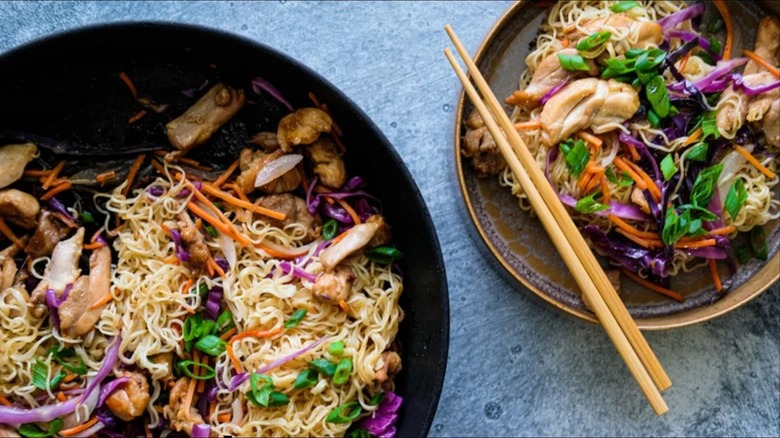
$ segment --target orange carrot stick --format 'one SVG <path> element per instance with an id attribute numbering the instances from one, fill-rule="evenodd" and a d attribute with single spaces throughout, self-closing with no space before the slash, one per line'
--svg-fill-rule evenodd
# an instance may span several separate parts
<path id="1" fill-rule="evenodd" d="M 132 116 L 128 119 L 128 124 L 130 125 L 136 122 L 145 116 L 147 113 L 145 110 L 141 110 Z"/>
<path id="2" fill-rule="evenodd" d="M 723 19 L 726 30 L 726 39 L 725 41 L 722 59 L 726 61 L 730 59 L 733 45 L 733 23 L 731 15 L 725 1 L 721 0 L 713 0 L 713 3 L 720 13 Z"/>
<path id="3" fill-rule="evenodd" d="M 214 187 L 218 188 L 227 181 L 227 180 L 237 168 L 239 164 L 239 160 L 238 159 L 233 162 L 219 178 L 212 183 Z"/>
<path id="4" fill-rule="evenodd" d="M 58 185 L 53 188 L 42 195 L 40 199 L 43 201 L 50 199 L 59 193 L 68 190 L 72 187 L 72 183 L 70 181 L 66 181 L 66 182 Z"/>
<path id="5" fill-rule="evenodd" d="M 88 310 L 94 310 L 98 308 L 102 307 L 106 305 L 114 299 L 114 296 L 110 293 L 100 299 L 90 306 L 89 306 Z"/>
<path id="6" fill-rule="evenodd" d="M 656 248 L 663 246 L 661 242 L 657 240 L 648 240 L 644 238 L 636 236 L 620 228 L 617 228 L 616 232 L 631 240 L 641 246 L 645 248 L 651 249 Z"/>
<path id="7" fill-rule="evenodd" d="M 0 404 L 6 406 L 12 406 L 12 404 L 10 402 L 4 395 L 0 394 Z"/>
<path id="8" fill-rule="evenodd" d="M 286 214 L 255 205 L 246 200 L 236 198 L 210 184 L 203 184 L 202 190 L 210 195 L 223 200 L 233 205 L 282 221 L 286 218 Z"/>
<path id="9" fill-rule="evenodd" d="M 43 189 L 48 190 L 64 167 L 66 161 L 60 161 L 52 170 L 48 175 L 43 183 Z"/>
<path id="10" fill-rule="evenodd" d="M 627 162 L 623 160 L 619 157 L 617 157 L 612 161 L 618 168 L 628 173 L 634 181 L 637 187 L 641 190 L 647 189 L 647 185 L 645 180 L 636 173 L 631 167 L 627 165 Z"/>
<path id="11" fill-rule="evenodd" d="M 336 201 L 341 207 L 345 209 L 350 216 L 354 222 L 354 224 L 361 224 L 361 221 L 359 216 L 356 212 L 347 202 L 342 199 L 336 199 Z"/>
<path id="12" fill-rule="evenodd" d="M 59 435 L 67 437 L 71 436 L 75 436 L 86 430 L 90 428 L 96 424 L 98 420 L 97 415 L 85 423 L 71 428 L 59 431 Z"/>
<path id="13" fill-rule="evenodd" d="M 252 243 L 247 238 L 239 234 L 237 234 L 221 221 L 206 212 L 191 200 L 187 205 L 191 211 L 216 228 L 231 237 L 243 246 L 248 246 Z"/>
<path id="14" fill-rule="evenodd" d="M 608 182 L 605 175 L 603 173 L 600 178 L 600 181 L 603 198 L 602 197 L 602 202 L 604 205 L 608 205 L 610 203 L 611 199 L 611 195 L 610 190 L 608 186 Z"/>
<path id="15" fill-rule="evenodd" d="M 751 51 L 747 50 L 743 50 L 742 53 L 746 56 L 754 61 L 769 71 L 773 75 L 778 78 L 780 78 L 780 71 L 777 67 L 773 66 L 768 62 L 755 53 Z"/>
<path id="16" fill-rule="evenodd" d="M 770 179 L 774 179 L 777 175 L 763 165 L 749 152 L 740 145 L 734 144 L 735 149 L 742 155 L 755 167 L 762 173 Z"/>
<path id="17" fill-rule="evenodd" d="M 229 423 L 232 417 L 231 413 L 227 412 L 226 413 L 220 414 L 217 416 L 217 420 L 221 423 Z"/>
<path id="18" fill-rule="evenodd" d="M 714 246 L 718 243 L 716 239 L 702 239 L 704 240 L 688 241 L 679 241 L 675 244 L 675 248 L 688 249 L 698 248 L 705 247 Z"/>
<path id="19" fill-rule="evenodd" d="M 576 134 L 578 136 L 587 142 L 600 149 L 603 144 L 603 140 L 590 133 L 586 131 L 580 131 Z"/>
<path id="20" fill-rule="evenodd" d="M 124 72 L 120 72 L 119 75 L 120 79 L 126 84 L 130 91 L 133 97 L 133 98 L 137 98 L 137 92 L 136 88 L 133 83 L 130 79 Z"/>
<path id="21" fill-rule="evenodd" d="M 641 285 L 646 287 L 651 290 L 666 296 L 674 299 L 680 302 L 685 301 L 682 295 L 669 289 L 664 288 L 653 283 L 647 280 L 640 277 L 624 268 L 621 268 L 621 271 L 628 277 Z"/>
<path id="22" fill-rule="evenodd" d="M 127 197 L 136 175 L 140 169 L 141 166 L 146 157 L 145 154 L 139 154 L 131 166 L 126 180 L 126 184 L 122 191 L 123 196 Z"/>
<path id="23" fill-rule="evenodd" d="M 736 227 L 732 225 L 731 225 L 715 229 L 707 232 L 707 234 L 712 236 L 715 235 L 727 235 L 732 233 L 736 231 Z"/>
<path id="24" fill-rule="evenodd" d="M 696 142 L 701 136 L 703 132 L 701 128 L 697 128 L 686 140 L 683 144 L 683 147 L 690 145 Z"/>
<path id="25" fill-rule="evenodd" d="M 709 259 L 708 262 L 713 281 L 717 292 L 721 292 L 723 288 L 718 272 L 717 268 L 717 264 L 715 259 Z"/>
<path id="26" fill-rule="evenodd" d="M 528 130 L 532 130 L 539 129 L 541 126 L 541 122 L 538 120 L 530 120 L 530 121 L 515 123 L 514 125 L 515 129 L 519 131 Z"/>

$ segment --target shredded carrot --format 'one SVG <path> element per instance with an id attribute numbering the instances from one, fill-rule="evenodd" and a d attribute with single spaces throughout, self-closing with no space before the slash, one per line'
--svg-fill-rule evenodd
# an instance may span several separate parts
<path id="1" fill-rule="evenodd" d="M 59 391 L 56 395 L 57 400 L 61 402 L 65 402 L 67 399 L 67 398 L 62 391 Z"/>
<path id="2" fill-rule="evenodd" d="M 239 160 L 238 159 L 233 162 L 219 178 L 213 182 L 213 186 L 217 188 L 221 187 L 227 180 L 237 168 L 239 164 Z"/>
<path id="3" fill-rule="evenodd" d="M 135 86 L 128 76 L 123 72 L 120 72 L 119 75 L 120 79 L 126 84 L 134 98 L 137 98 L 137 91 Z"/>
<path id="4" fill-rule="evenodd" d="M 213 277 L 214 273 L 213 265 L 212 264 L 207 262 L 205 266 L 208 275 Z"/>
<path id="5" fill-rule="evenodd" d="M 179 264 L 179 260 L 177 256 L 176 255 L 172 255 L 163 259 L 163 262 L 167 264 Z"/>
<path id="6" fill-rule="evenodd" d="M 598 171 L 594 172 L 592 177 L 588 183 L 585 188 L 585 193 L 589 193 L 593 190 L 599 185 L 601 177 L 604 175 L 604 171 Z"/>
<path id="7" fill-rule="evenodd" d="M 223 269 L 216 262 L 212 257 L 208 261 L 212 266 L 214 270 L 220 277 L 224 278 L 226 275 Z"/>
<path id="8" fill-rule="evenodd" d="M 684 71 L 686 65 L 692 53 L 693 52 L 689 50 L 683 57 L 680 63 L 679 71 Z"/>
<path id="9" fill-rule="evenodd" d="M 59 431 L 59 435 L 66 436 L 66 437 L 71 436 L 75 436 L 86 430 L 90 428 L 96 424 L 98 420 L 97 415 L 87 422 L 72 428 L 67 429 Z"/>
<path id="10" fill-rule="evenodd" d="M 341 207 L 345 209 L 352 219 L 355 225 L 356 224 L 361 224 L 360 216 L 356 213 L 356 212 L 345 200 L 341 199 L 336 199 L 336 201 Z"/>
<path id="11" fill-rule="evenodd" d="M 192 420 L 191 413 L 191 407 L 196 385 L 196 379 L 190 379 L 187 392 L 181 408 L 185 410 L 185 415 L 188 419 Z"/>
<path id="12" fill-rule="evenodd" d="M 235 192 L 239 199 L 240 199 L 246 202 L 250 202 L 248 198 L 242 189 L 235 183 L 231 183 L 224 185 L 228 188 L 231 189 Z"/>
<path id="13" fill-rule="evenodd" d="M 243 246 L 247 246 L 252 243 L 245 237 L 236 233 L 225 224 L 217 218 L 213 217 L 192 201 L 190 201 L 187 205 L 190 210 L 198 216 L 219 230 L 231 237 Z"/>
<path id="14" fill-rule="evenodd" d="M 165 170 L 163 166 L 158 160 L 154 159 L 151 162 L 152 165 L 155 169 L 159 173 L 163 175 L 165 174 Z"/>
<path id="15" fill-rule="evenodd" d="M 608 217 L 612 222 L 620 228 L 638 237 L 655 240 L 659 240 L 659 236 L 657 232 L 653 232 L 643 231 L 637 229 L 613 214 L 609 214 Z"/>
<path id="16" fill-rule="evenodd" d="M 276 328 L 269 330 L 248 330 L 237 334 L 230 338 L 229 343 L 233 344 L 232 343 L 238 340 L 243 339 L 249 337 L 262 338 L 266 338 L 274 336 L 282 332 L 282 328 Z"/>
<path id="17" fill-rule="evenodd" d="M 145 438 L 153 438 L 153 435 L 149 427 L 149 424 L 147 419 L 145 417 L 144 422 Z"/>
<path id="18" fill-rule="evenodd" d="M 694 143 L 700 138 L 703 132 L 701 128 L 697 128 L 686 140 L 683 144 L 683 148 Z"/>
<path id="19" fill-rule="evenodd" d="M 72 187 L 72 183 L 69 181 L 58 185 L 48 191 L 39 198 L 43 201 L 45 201 L 53 197 L 57 194 L 70 189 Z"/>
<path id="20" fill-rule="evenodd" d="M 5 406 L 12 406 L 12 404 L 10 402 L 4 395 L 0 394 L 0 404 L 4 405 Z"/>
<path id="21" fill-rule="evenodd" d="M 83 245 L 83 249 L 86 250 L 92 250 L 97 249 L 103 246 L 103 244 L 99 242 L 91 242 L 91 243 Z"/>
<path id="22" fill-rule="evenodd" d="M 656 202 L 660 202 L 662 197 L 660 190 L 656 184 L 650 176 L 642 169 L 635 163 L 626 160 L 626 164 L 634 169 L 637 174 L 644 180 L 651 195 Z"/>
<path id="23" fill-rule="evenodd" d="M 590 133 L 586 131 L 581 131 L 576 134 L 584 140 L 599 149 L 603 146 L 603 140 Z"/>
<path id="24" fill-rule="evenodd" d="M 94 310 L 99 308 L 102 307 L 110 302 L 114 299 L 114 296 L 110 293 L 100 299 L 90 306 L 89 306 L 88 310 Z"/>
<path id="25" fill-rule="evenodd" d="M 602 204 L 607 205 L 610 203 L 611 199 L 611 195 L 606 177 L 603 173 L 600 178 L 600 182 L 602 194 L 603 195 L 602 200 Z"/>
<path id="26" fill-rule="evenodd" d="M 129 193 L 134 180 L 136 175 L 140 169 L 141 166 L 146 157 L 145 153 L 137 156 L 135 160 L 131 166 L 126 180 L 126 184 L 122 191 L 122 195 L 126 197 Z"/>
<path id="27" fill-rule="evenodd" d="M 166 233 L 170 235 L 172 234 L 172 231 L 170 227 L 169 227 L 164 223 L 160 223 L 159 225 L 162 230 Z"/>
<path id="28" fill-rule="evenodd" d="M 682 295 L 676 292 L 657 285 L 647 280 L 640 277 L 624 268 L 621 268 L 621 271 L 627 276 L 634 281 L 656 292 L 664 295 L 674 299 L 680 302 L 685 301 Z"/>
<path id="29" fill-rule="evenodd" d="M 341 309 L 345 312 L 349 312 L 349 306 L 346 302 L 346 301 L 342 299 L 342 300 L 339 301 L 339 305 Z"/>
<path id="30" fill-rule="evenodd" d="M 22 242 L 12 231 L 5 222 L 4 219 L 0 218 L 0 232 L 4 235 L 15 244 L 19 248 L 23 249 L 25 246 Z"/>
<path id="31" fill-rule="evenodd" d="M 519 131 L 528 130 L 532 130 L 539 129 L 541 126 L 541 122 L 538 120 L 531 120 L 529 121 L 516 123 L 514 124 L 514 128 Z"/>
<path id="32" fill-rule="evenodd" d="M 23 173 L 24 176 L 37 178 L 42 177 L 47 177 L 51 172 L 51 170 L 25 170 Z"/>
<path id="33" fill-rule="evenodd" d="M 101 184 L 101 186 L 105 184 L 105 182 L 117 176 L 115 171 L 110 171 L 108 172 L 102 173 L 97 175 L 96 177 L 96 181 Z"/>
<path id="34" fill-rule="evenodd" d="M 714 246 L 718 243 L 716 239 L 701 239 L 703 240 L 687 241 L 679 241 L 675 244 L 675 248 L 688 249 L 698 248 L 705 247 Z"/>
<path id="35" fill-rule="evenodd" d="M 634 145 L 630 144 L 626 145 L 632 160 L 637 161 L 641 159 L 641 157 L 636 148 Z"/>
<path id="36" fill-rule="evenodd" d="M 651 249 L 658 248 L 663 246 L 661 242 L 657 240 L 649 240 L 632 234 L 620 228 L 615 231 L 632 241 L 645 248 Z"/>
<path id="37" fill-rule="evenodd" d="M 226 351 L 237 373 L 241 373 L 243 370 L 241 363 L 235 355 L 231 344 L 229 342 L 226 346 Z"/>
<path id="38" fill-rule="evenodd" d="M 713 281 L 717 292 L 721 292 L 723 288 L 718 272 L 717 265 L 715 259 L 709 259 L 708 262 Z"/>
<path id="39" fill-rule="evenodd" d="M 184 284 L 182 288 L 183 293 L 185 294 L 189 293 L 189 292 L 192 287 L 194 283 L 193 279 L 191 278 L 189 278 Z"/>
<path id="40" fill-rule="evenodd" d="M 321 105 L 321 103 L 313 92 L 309 92 L 308 95 L 308 96 L 312 102 L 313 102 L 316 107 L 320 107 Z"/>
<path id="41" fill-rule="evenodd" d="M 210 184 L 203 184 L 202 190 L 210 195 L 223 200 L 233 205 L 276 219 L 281 221 L 286 218 L 286 214 L 278 212 L 258 206 L 244 200 L 236 198 Z"/>
<path id="42" fill-rule="evenodd" d="M 762 173 L 770 179 L 774 179 L 777 175 L 763 165 L 749 152 L 741 146 L 734 144 L 735 149 L 742 155 L 754 166 Z"/>
<path id="43" fill-rule="evenodd" d="M 195 226 L 197 230 L 202 231 L 203 228 L 202 223 L 202 219 L 198 217 L 197 219 L 196 217 Z"/>
<path id="44" fill-rule="evenodd" d="M 335 237 L 331 240 L 332 244 L 333 245 L 334 245 L 341 241 L 346 236 L 349 231 L 349 230 L 343 232 L 342 233 Z"/>
<path id="45" fill-rule="evenodd" d="M 64 167 L 66 161 L 60 161 L 52 170 L 48 175 L 43 183 L 43 189 L 48 190 L 52 185 L 57 177 Z"/>
<path id="46" fill-rule="evenodd" d="M 577 185 L 580 191 L 580 193 L 584 194 L 585 190 L 590 180 L 593 176 L 593 174 L 590 170 L 593 163 L 594 163 L 592 159 L 580 175 Z"/>
<path id="47" fill-rule="evenodd" d="M 220 336 L 220 339 L 226 341 L 230 338 L 236 333 L 237 329 L 234 327 L 233 327 Z"/>
<path id="48" fill-rule="evenodd" d="M 708 235 L 727 235 L 732 233 L 736 231 L 736 227 L 732 225 L 731 225 L 719 228 L 707 232 Z"/>
<path id="49" fill-rule="evenodd" d="M 619 157 L 617 157 L 612 161 L 618 168 L 628 173 L 632 178 L 637 187 L 643 190 L 647 189 L 647 185 L 644 179 L 637 174 L 626 162 Z"/>
<path id="50" fill-rule="evenodd" d="M 773 66 L 768 62 L 755 53 L 751 51 L 747 50 L 743 50 L 742 53 L 746 56 L 754 61 L 759 64 L 766 69 L 773 75 L 778 78 L 780 78 L 780 71 L 777 67 Z"/>
<path id="51" fill-rule="evenodd" d="M 141 110 L 128 119 L 128 124 L 132 124 L 136 122 L 145 116 L 148 113 L 144 110 Z"/>
<path id="52" fill-rule="evenodd" d="M 564 37 L 561 41 L 562 47 L 565 48 L 569 47 L 570 43 L 569 39 Z"/>
<path id="53" fill-rule="evenodd" d="M 205 385 L 206 381 L 205 379 L 199 379 L 197 384 L 196 391 L 198 394 L 202 394 L 205 389 Z M 198 366 L 198 376 L 203 376 L 206 372 L 206 367 Z M 208 365 L 209 361 L 209 357 L 204 354 L 201 357 L 201 361 L 204 365 Z"/>
<path id="54" fill-rule="evenodd" d="M 214 413 L 216 409 L 216 403 L 212 402 L 209 407 L 209 417 L 213 416 Z"/>
<path id="55" fill-rule="evenodd" d="M 723 51 L 722 59 L 725 61 L 730 60 L 733 42 L 733 25 L 732 18 L 727 5 L 725 1 L 721 0 L 713 0 L 713 3 L 720 13 L 723 19 L 726 30 L 726 38 Z"/>
<path id="56" fill-rule="evenodd" d="M 227 413 L 220 414 L 217 416 L 217 420 L 221 423 L 229 423 L 232 417 L 231 413 Z"/>
<path id="57" fill-rule="evenodd" d="M 77 375 L 72 373 L 68 373 L 62 382 L 65 383 L 69 383 L 77 379 L 78 377 Z"/>
<path id="58" fill-rule="evenodd" d="M 192 190 L 195 198 L 200 202 L 214 214 L 221 221 L 225 224 L 227 228 L 231 230 L 231 234 L 232 233 L 238 234 L 238 232 L 234 227 L 232 223 L 213 202 L 206 197 L 201 191 L 194 188 L 193 185 Z"/>

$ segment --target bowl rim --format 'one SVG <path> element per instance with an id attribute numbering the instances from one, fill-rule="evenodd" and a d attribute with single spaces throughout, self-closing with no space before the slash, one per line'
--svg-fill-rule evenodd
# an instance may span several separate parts
<path id="1" fill-rule="evenodd" d="M 512 284 L 514 288 L 529 291 L 536 297 L 549 304 L 554 308 L 567 314 L 592 323 L 599 323 L 594 314 L 574 308 L 554 299 L 542 291 L 529 280 L 521 275 L 497 249 L 478 219 L 472 200 L 469 195 L 461 152 L 461 133 L 463 126 L 463 115 L 467 96 L 463 88 L 460 93 L 455 113 L 454 142 L 455 165 L 462 199 L 465 205 L 471 224 L 495 260 L 511 278 L 515 280 Z M 665 316 L 634 319 L 641 330 L 664 330 L 688 326 L 704 322 L 716 318 L 749 302 L 758 296 L 780 279 L 780 269 L 773 273 L 771 266 L 780 266 L 780 252 L 777 252 L 758 272 L 729 294 L 733 294 L 744 288 L 755 288 L 743 299 L 718 306 L 723 300 L 693 309 Z M 478 66 L 501 30 L 524 8 L 531 4 L 533 0 L 519 0 L 506 9 L 493 25 L 482 40 L 472 58 Z"/>
<path id="2" fill-rule="evenodd" d="M 144 29 L 182 30 L 212 35 L 218 38 L 231 40 L 276 57 L 295 68 L 305 73 L 330 91 L 361 119 L 378 140 L 379 146 L 387 150 L 393 161 L 398 164 L 401 176 L 409 181 L 415 201 L 422 209 L 423 230 L 433 246 L 434 257 L 432 261 L 440 286 L 437 292 L 441 298 L 441 305 L 438 310 L 442 319 L 439 340 L 441 346 L 435 367 L 439 370 L 433 383 L 434 393 L 430 400 L 430 405 L 419 430 L 419 435 L 424 436 L 428 434 L 433 422 L 440 400 L 446 373 L 449 351 L 450 319 L 449 291 L 444 260 L 440 242 L 430 211 L 410 170 L 396 149 L 383 132 L 361 107 L 346 95 L 342 90 L 316 71 L 284 52 L 252 38 L 222 29 L 201 24 L 177 22 L 168 20 L 122 20 L 113 22 L 99 22 L 62 29 L 35 37 L 0 53 L 0 66 L 8 59 L 22 53 L 50 43 L 59 39 L 89 32 L 102 32 L 133 31 Z"/>

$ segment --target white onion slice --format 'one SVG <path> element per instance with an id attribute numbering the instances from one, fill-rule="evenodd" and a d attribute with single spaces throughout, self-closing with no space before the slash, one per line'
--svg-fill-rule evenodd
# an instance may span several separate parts
<path id="1" fill-rule="evenodd" d="M 298 163 L 302 161 L 303 156 L 299 154 L 287 154 L 289 155 L 284 155 L 268 163 L 259 171 L 255 180 L 254 186 L 259 187 L 267 184 L 280 177 L 297 166 Z"/>
<path id="2" fill-rule="evenodd" d="M 719 163 L 723 164 L 723 169 L 718 181 L 718 190 L 721 202 L 721 203 L 725 205 L 725 201 L 729 190 L 734 181 L 734 177 L 747 161 L 744 156 L 735 150 L 731 150 Z M 744 148 L 752 153 L 753 145 L 748 145 Z"/>

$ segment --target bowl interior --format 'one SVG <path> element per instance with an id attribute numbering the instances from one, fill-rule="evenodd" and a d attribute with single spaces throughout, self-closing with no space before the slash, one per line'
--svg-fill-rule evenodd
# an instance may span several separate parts
<path id="1" fill-rule="evenodd" d="M 517 201 L 508 188 L 500 186 L 497 177 L 478 178 L 467 160 L 460 156 L 460 143 L 464 130 L 462 122 L 472 109 L 471 103 L 462 95 L 457 115 L 455 147 L 457 172 L 468 215 L 471 219 L 479 236 L 498 263 L 521 288 L 527 288 L 544 301 L 575 316 L 595 322 L 595 316 L 585 307 L 575 281 L 537 219 L 519 208 Z M 684 295 L 685 301 L 681 303 L 662 297 L 623 277 L 621 297 L 641 328 L 660 329 L 686 325 L 712 318 L 740 305 L 754 297 L 771 285 L 780 275 L 780 221 L 773 221 L 764 226 L 769 246 L 770 261 L 751 260 L 748 265 L 739 267 L 729 292 L 721 296 L 715 291 L 708 268 L 677 275 L 672 282 L 672 288 Z M 517 89 L 520 73 L 526 68 L 525 59 L 535 41 L 538 29 L 550 5 L 548 1 L 521 1 L 510 8 L 486 37 L 475 55 L 475 60 L 497 97 L 504 98 Z M 752 46 L 758 21 L 767 13 L 766 5 L 753 2 L 730 2 L 729 7 L 736 23 L 735 53 Z M 721 263 L 718 268 L 722 278 L 730 275 L 727 265 Z M 717 14 L 710 6 L 706 14 Z M 777 13 L 778 6 L 775 2 L 771 9 Z"/>
<path id="2" fill-rule="evenodd" d="M 397 391 L 405 400 L 397 428 L 400 435 L 420 436 L 427 434 L 438 402 L 446 364 L 449 332 L 447 286 L 438 242 L 428 211 L 410 174 L 393 148 L 367 116 L 336 88 L 308 68 L 266 46 L 218 31 L 189 26 L 155 23 L 130 23 L 90 27 L 45 38 L 0 56 L 0 91 L 5 103 L 0 110 L 0 140 L 11 141 L 22 131 L 43 136 L 50 146 L 59 147 L 58 142 L 65 141 L 69 151 L 85 151 L 98 162 L 168 145 L 163 122 L 153 118 L 128 128 L 127 119 L 135 113 L 131 106 L 133 99 L 118 74 L 123 71 L 132 78 L 141 94 L 149 94 L 161 103 L 180 95 L 182 90 L 199 87 L 206 79 L 219 79 L 248 89 L 251 78 L 259 75 L 274 84 L 295 107 L 311 106 L 308 92 L 313 92 L 329 109 L 342 128 L 348 151 L 346 159 L 350 174 L 364 176 L 370 191 L 382 200 L 385 213 L 394 230 L 396 243 L 406 256 L 402 262 L 405 289 L 400 302 L 406 313 L 399 335 L 404 370 L 397 378 Z M 221 128 L 212 141 L 195 152 L 194 158 L 223 167 L 231 162 L 250 136 L 262 129 L 275 131 L 278 118 L 285 113 L 275 101 L 251 95 L 256 104 L 250 112 L 251 118 L 237 118 Z M 172 113 L 178 116 L 185 108 L 173 108 Z"/>

